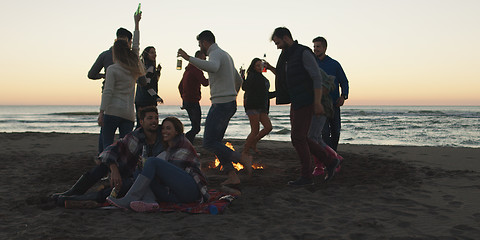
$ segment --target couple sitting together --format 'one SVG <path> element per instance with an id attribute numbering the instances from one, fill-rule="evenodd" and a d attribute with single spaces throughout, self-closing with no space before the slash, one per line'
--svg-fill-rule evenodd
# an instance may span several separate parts
<path id="1" fill-rule="evenodd" d="M 168 202 L 183 203 L 208 201 L 209 197 L 206 178 L 201 171 L 196 150 L 183 134 L 183 125 L 180 120 L 174 117 L 166 117 L 159 126 L 157 107 L 152 106 L 140 110 L 139 115 L 141 127 L 130 133 L 105 149 L 99 156 L 100 164 L 81 176 L 77 182 L 66 192 L 53 194 L 52 199 L 60 205 L 64 205 L 66 200 L 95 200 L 100 203 L 107 201 L 111 204 L 120 208 L 134 210 L 139 212 L 152 211 L 159 208 L 158 202 Z M 110 172 L 110 179 L 111 187 L 97 192 L 85 194 L 89 189 L 105 176 Z M 112 189 L 118 194 L 116 198 L 109 196 Z"/>

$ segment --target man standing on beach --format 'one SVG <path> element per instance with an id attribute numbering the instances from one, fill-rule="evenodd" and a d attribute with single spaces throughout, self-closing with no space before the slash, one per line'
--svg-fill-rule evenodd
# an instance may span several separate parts
<path id="1" fill-rule="evenodd" d="M 293 38 L 289 30 L 283 26 L 275 29 L 271 39 L 276 44 L 277 48 L 282 50 L 275 68 L 267 64 L 268 68 L 275 73 L 276 97 L 276 104 L 287 104 L 291 103 L 290 108 L 291 136 L 292 143 L 300 159 L 301 167 L 301 176 L 296 180 L 287 182 L 293 186 L 313 185 L 313 177 L 312 173 L 313 169 L 310 157 L 310 153 L 323 162 L 327 170 L 325 181 L 331 180 L 340 161 L 336 159 L 332 159 L 327 157 L 320 144 L 308 138 L 308 134 L 313 114 L 319 115 L 325 113 L 321 103 L 322 93 L 322 75 L 315 59 L 315 54 L 307 47 L 299 44 Z"/>
<path id="2" fill-rule="evenodd" d="M 78 195 L 82 195 L 110 171 L 111 187 L 115 187 L 118 191 L 118 197 L 123 196 L 129 189 L 133 181 L 133 174 L 137 167 L 141 159 L 145 159 L 149 157 L 157 156 L 164 151 L 162 142 L 163 136 L 161 132 L 161 127 L 159 127 L 158 112 L 156 106 L 150 106 L 142 109 L 139 114 L 141 127 L 130 133 L 105 149 L 99 156 L 100 163 L 91 170 L 82 175 L 70 189 L 62 193 L 57 193 L 52 195 L 52 199 L 61 205 L 66 200 L 70 199 L 75 200 L 91 200 L 104 201 L 107 196 L 111 192 L 111 188 L 95 194 L 92 200 L 88 196 L 82 197 Z"/>
<path id="3" fill-rule="evenodd" d="M 187 111 L 189 118 L 191 122 L 191 130 L 185 134 L 186 138 L 193 144 L 196 134 L 198 134 L 200 130 L 201 116 L 201 110 L 199 102 L 201 98 L 201 85 L 205 86 L 209 85 L 208 79 L 205 78 L 203 72 L 192 64 L 190 63 L 185 67 L 185 71 L 181 81 L 180 82 L 178 88 L 183 101 L 182 105 L 182 109 L 185 109 Z M 206 60 L 205 54 L 201 51 L 197 51 L 195 54 L 195 58 Z"/>
<path id="4" fill-rule="evenodd" d="M 89 71 L 87 77 L 92 80 L 104 79 L 105 79 L 105 75 L 107 70 L 109 66 L 113 64 L 112 47 L 109 49 L 101 53 L 96 60 Z M 115 41 L 120 39 L 127 41 L 131 47 L 132 41 L 132 33 L 124 28 L 119 28 L 116 33 L 116 37 Z M 103 140 L 102 127 L 100 130 L 98 148 L 98 153 L 101 153 L 103 150 Z M 103 91 L 105 80 L 103 80 L 102 84 L 101 93 Z M 100 73 L 102 69 L 104 69 L 104 73 Z"/>
<path id="5" fill-rule="evenodd" d="M 210 59 L 204 60 L 190 56 L 180 48 L 177 54 L 200 69 L 207 72 L 209 76 L 211 100 L 212 104 L 209 110 L 205 123 L 203 142 L 203 147 L 212 152 L 218 157 L 228 177 L 222 184 L 227 187 L 238 189 L 238 184 L 240 184 L 240 179 L 236 173 L 236 171 L 233 167 L 232 162 L 241 162 L 250 175 L 252 171 L 251 165 L 252 159 L 248 154 L 240 154 L 230 149 L 222 143 L 223 138 L 229 122 L 237 110 L 236 98 L 242 83 L 242 79 L 235 68 L 233 60 L 230 55 L 219 47 L 215 42 L 215 37 L 211 31 L 205 30 L 197 36 L 200 49 Z"/>
<path id="6" fill-rule="evenodd" d="M 314 48 L 314 52 L 317 57 L 317 62 L 320 68 L 324 70 L 329 75 L 336 76 L 334 81 L 335 87 L 330 93 L 333 104 L 334 113 L 332 118 L 327 118 L 326 123 L 323 128 L 322 137 L 326 144 L 330 146 L 333 150 L 337 151 L 338 144 L 340 136 L 341 124 L 341 120 L 340 107 L 344 105 L 344 101 L 348 99 L 349 89 L 349 83 L 345 73 L 339 62 L 326 55 L 327 43 L 326 39 L 322 37 L 317 37 L 313 40 Z M 339 87 L 343 90 L 340 96 Z"/>

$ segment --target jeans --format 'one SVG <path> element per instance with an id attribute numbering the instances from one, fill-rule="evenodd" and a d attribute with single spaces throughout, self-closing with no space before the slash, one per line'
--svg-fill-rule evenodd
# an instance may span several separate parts
<path id="1" fill-rule="evenodd" d="M 119 130 L 119 137 L 122 138 L 133 130 L 134 124 L 132 121 L 116 116 L 104 114 L 104 120 L 102 130 L 103 142 L 103 146 L 104 150 L 106 148 L 114 142 L 115 134 L 115 133 L 118 127 Z"/>
<path id="2" fill-rule="evenodd" d="M 229 173 L 228 172 L 234 169 L 232 163 L 233 162 L 238 162 L 240 159 L 240 154 L 232 150 L 223 144 L 222 141 L 227 128 L 229 122 L 237 110 L 237 106 L 236 101 L 226 103 L 214 104 L 210 107 L 205 123 L 203 142 L 203 147 L 208 150 L 214 153 L 218 158 L 223 167 L 225 172 Z"/>
<path id="3" fill-rule="evenodd" d="M 321 145 L 322 146 L 326 146 L 326 145 L 322 138 L 322 132 L 324 128 L 325 123 L 327 119 L 328 118 L 324 115 L 313 115 L 311 124 L 309 129 L 308 136 L 311 139 L 315 141 Z"/>
<path id="4" fill-rule="evenodd" d="M 153 181 L 150 184 L 151 189 L 154 193 L 158 201 L 165 202 L 188 203 L 197 201 L 201 198 L 201 194 L 197 184 L 192 176 L 182 169 L 160 158 L 151 157 L 146 160 L 145 165 L 141 174 Z"/>
<path id="5" fill-rule="evenodd" d="M 313 104 L 294 110 L 291 106 L 290 112 L 291 130 L 291 140 L 299 158 L 301 166 L 301 176 L 308 179 L 312 179 L 313 165 L 310 156 L 311 153 L 313 155 L 327 166 L 331 165 L 333 160 L 327 157 L 323 147 L 318 143 L 308 137 L 308 133 L 310 128 L 311 123 L 313 114 Z"/>
<path id="6" fill-rule="evenodd" d="M 333 150 L 337 151 L 338 144 L 340 136 L 341 126 L 341 124 L 340 107 L 334 107 L 334 115 L 331 119 L 327 119 L 326 123 L 323 129 L 322 136 L 325 143 L 330 146 Z"/>
<path id="7" fill-rule="evenodd" d="M 100 180 L 108 174 L 110 170 L 109 170 L 108 166 L 103 163 L 99 164 L 93 168 L 88 172 L 91 179 L 96 182 L 100 181 Z M 127 176 L 126 171 L 121 171 L 124 169 L 119 169 L 120 171 L 121 176 L 122 180 L 122 186 L 120 190 L 118 190 L 118 197 L 121 197 L 125 195 L 133 184 L 133 179 L 131 175 Z M 110 194 L 113 188 L 109 187 L 99 191 L 96 200 L 99 202 L 104 202 L 106 197 Z"/>
<path id="8" fill-rule="evenodd" d="M 98 142 L 98 154 L 102 153 L 104 149 L 103 142 L 103 130 L 101 129 L 103 129 L 101 126 L 100 130 Z"/>
<path id="9" fill-rule="evenodd" d="M 193 144 L 196 134 L 200 133 L 201 115 L 201 111 L 200 104 L 197 102 L 189 102 L 183 101 L 183 108 L 187 111 L 189 118 L 191 122 L 191 130 L 186 133 L 185 135 L 188 140 Z"/>

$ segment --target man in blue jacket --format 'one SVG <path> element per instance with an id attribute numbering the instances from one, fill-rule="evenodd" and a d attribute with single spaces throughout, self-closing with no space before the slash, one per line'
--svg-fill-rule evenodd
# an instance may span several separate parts
<path id="1" fill-rule="evenodd" d="M 338 146 L 340 135 L 341 124 L 340 107 L 344 105 L 344 101 L 348 99 L 349 89 L 349 83 L 344 71 L 339 62 L 326 55 L 327 43 L 326 39 L 322 37 L 316 37 L 313 41 L 314 47 L 313 51 L 317 57 L 317 62 L 320 68 L 324 70 L 329 75 L 335 76 L 334 85 L 335 83 L 335 88 L 330 93 L 334 107 L 334 111 L 333 118 L 328 118 L 324 126 L 322 137 L 326 144 L 336 151 Z M 339 87 L 341 87 L 342 92 L 340 95 Z"/>

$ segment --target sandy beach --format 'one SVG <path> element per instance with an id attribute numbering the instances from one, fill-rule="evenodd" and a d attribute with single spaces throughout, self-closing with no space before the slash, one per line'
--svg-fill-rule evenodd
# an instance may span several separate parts
<path id="1" fill-rule="evenodd" d="M 339 145 L 339 152 L 345 159 L 341 171 L 332 182 L 325 184 L 320 177 L 315 179 L 315 185 L 297 188 L 286 186 L 287 181 L 295 179 L 299 174 L 299 164 L 297 156 L 290 142 L 284 142 L 263 140 L 257 145 L 262 154 L 254 156 L 254 162 L 263 164 L 266 169 L 254 171 L 252 178 L 247 179 L 246 174 L 239 172 L 244 181 L 242 195 L 232 203 L 224 213 L 219 215 L 175 213 L 136 213 L 132 211 L 92 209 L 65 209 L 54 205 L 47 197 L 52 193 L 65 190 L 74 183 L 79 176 L 94 166 L 93 159 L 96 153 L 97 134 L 24 133 L 0 133 L 1 144 L 0 157 L 0 174 L 2 179 L 0 187 L 0 239 L 213 239 L 480 239 L 480 148 L 415 147 L 363 145 Z M 204 168 L 211 188 L 218 188 L 225 175 L 217 169 Z M 200 140 L 196 145 L 203 166 L 207 166 L 215 157 L 200 147 Z M 229 140 L 240 150 L 244 140 Z"/>

